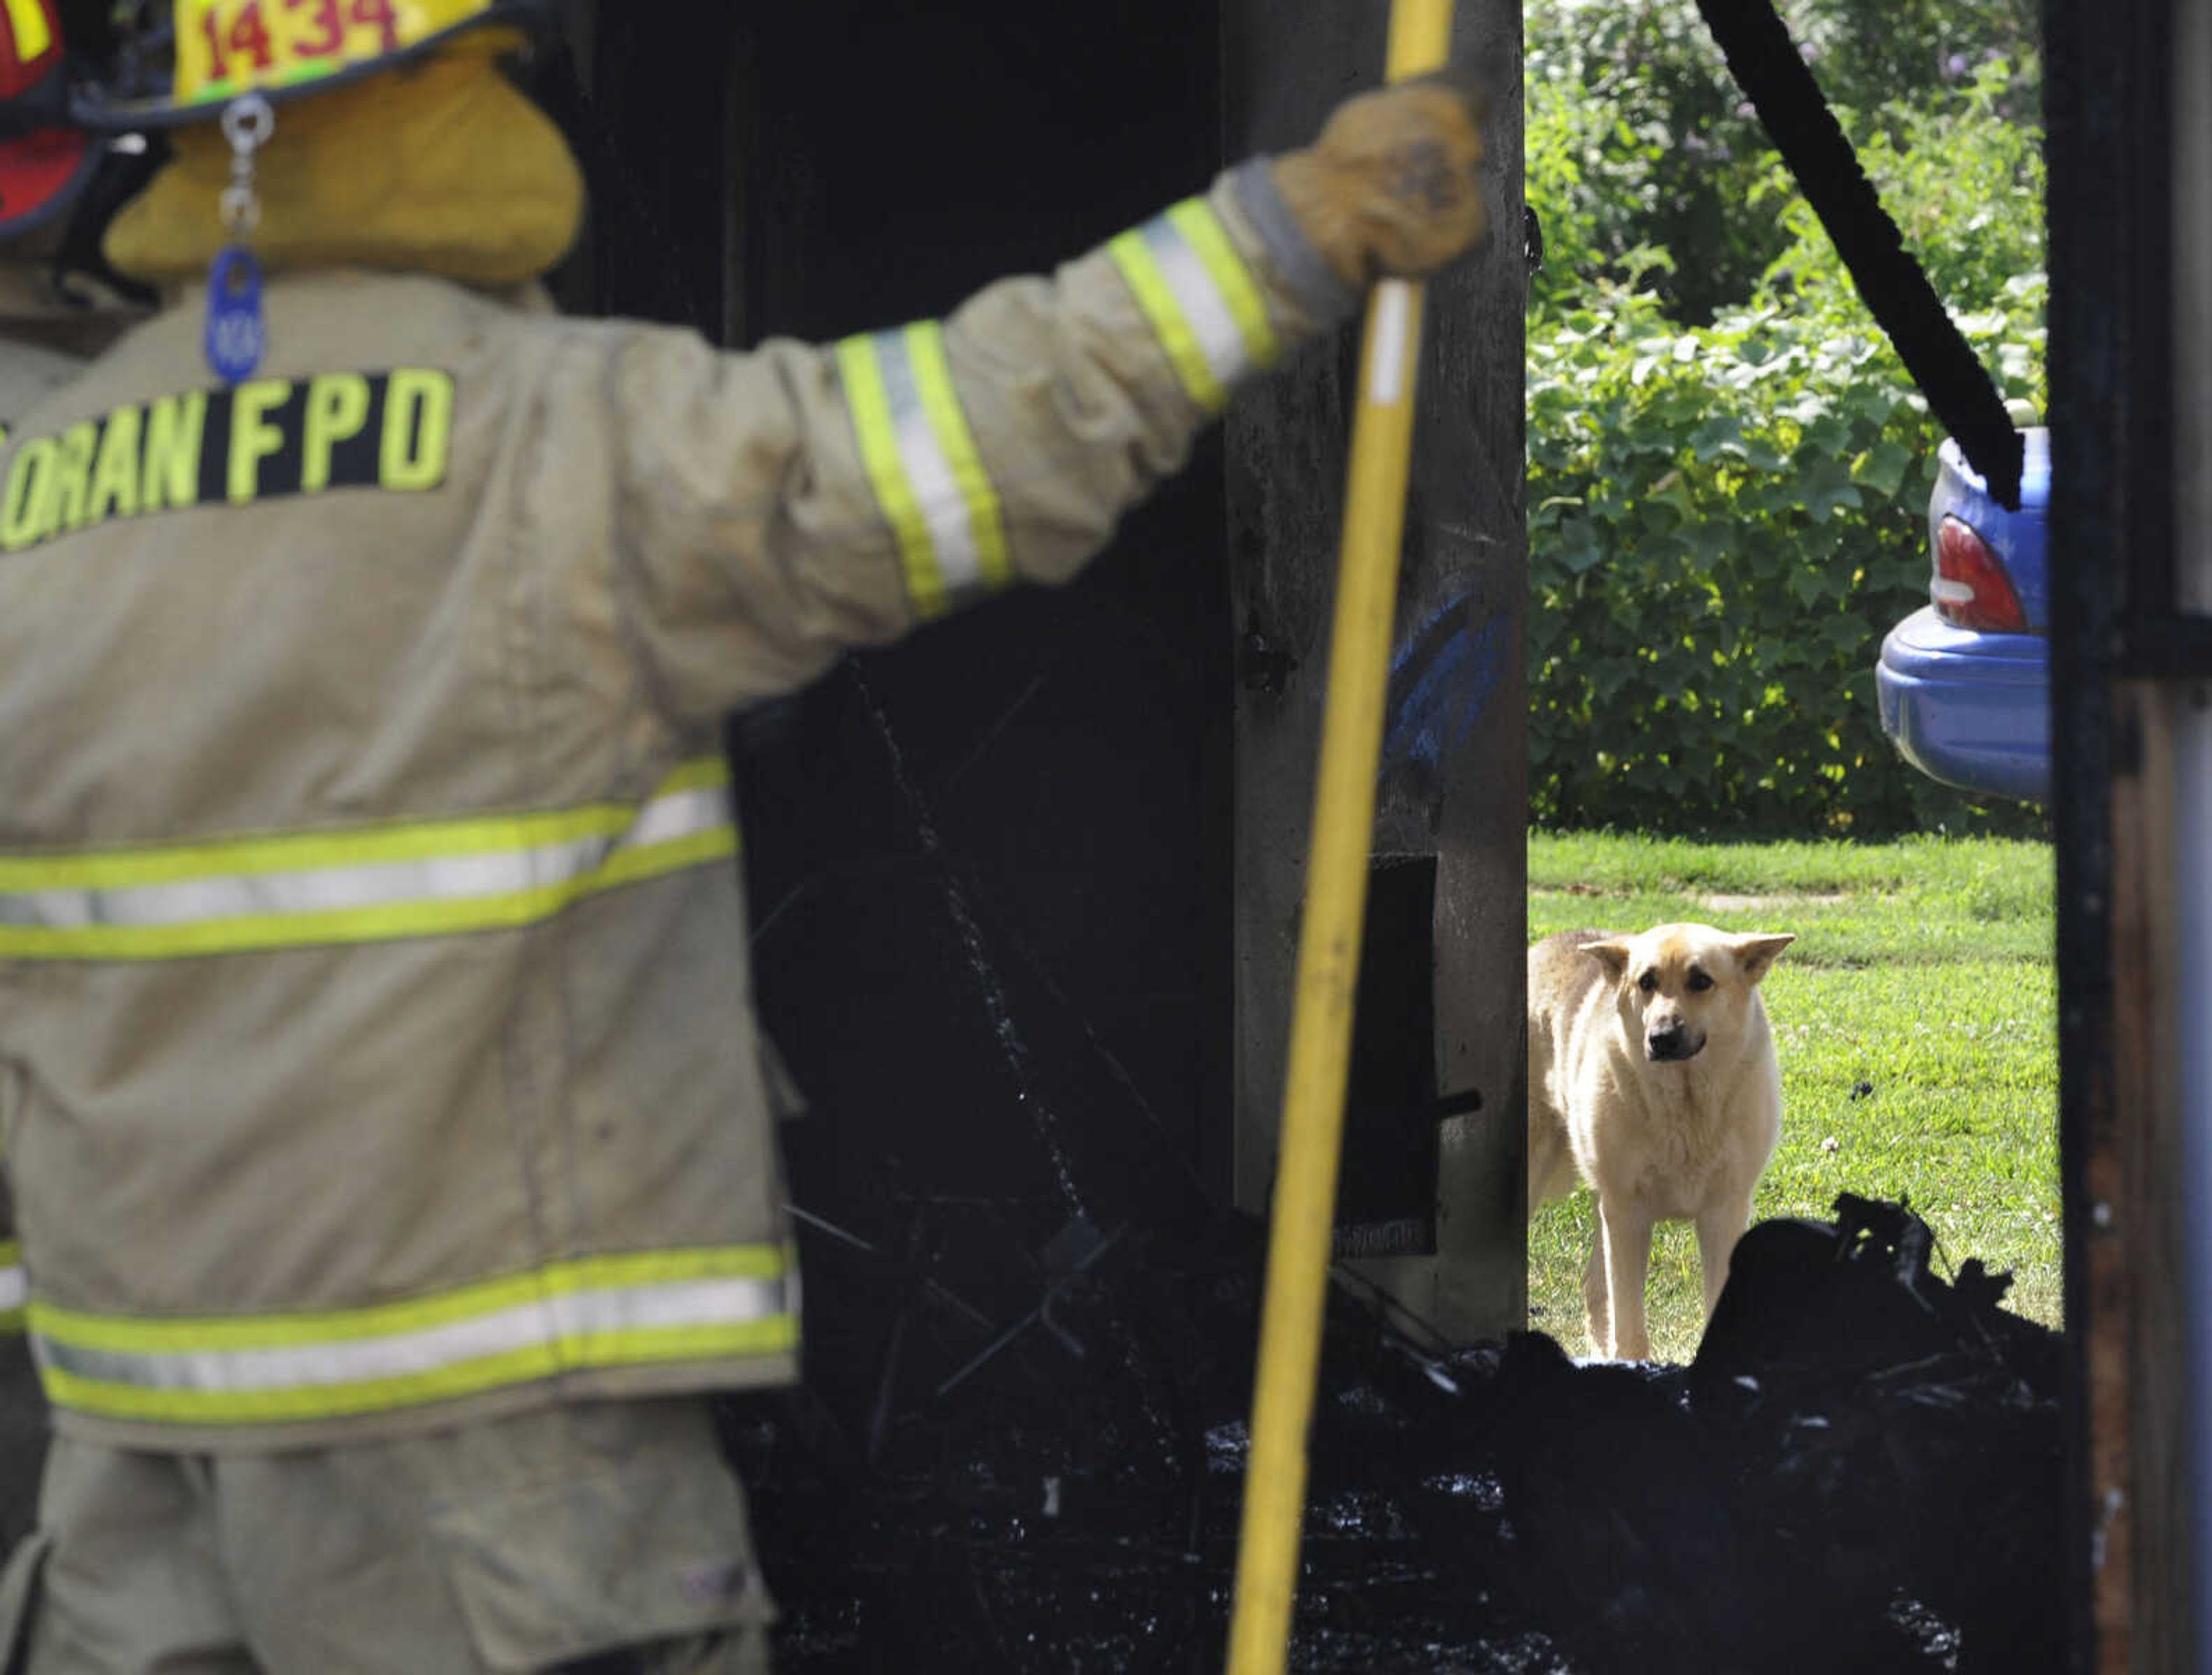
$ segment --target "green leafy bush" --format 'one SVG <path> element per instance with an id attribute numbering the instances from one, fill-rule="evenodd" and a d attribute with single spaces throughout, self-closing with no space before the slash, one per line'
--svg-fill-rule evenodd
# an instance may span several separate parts
<path id="1" fill-rule="evenodd" d="M 1528 375 L 1529 740 L 1531 816 L 1540 825 L 1877 836 L 1927 827 L 2033 831 L 2040 814 L 2013 804 L 1976 805 L 1905 764 L 1880 731 L 1873 677 L 1882 635 L 1927 598 L 1926 509 L 1941 434 L 1886 342 L 1851 310 L 1764 302 L 1724 312 L 1706 328 L 1674 326 L 1649 296 L 1616 290 L 1531 338 Z M 2041 275 L 2008 281 L 2005 304 L 1963 322 L 2009 395 L 2040 404 Z"/>
<path id="2" fill-rule="evenodd" d="M 1927 600 L 1926 507 L 1941 431 L 1858 299 L 1835 253 L 1705 42 L 1694 9 L 1644 0 L 1533 0 L 1528 10 L 1528 195 L 1544 216 L 1548 271 L 1532 299 L 1528 386 L 1531 814 L 1540 825 L 1736 833 L 1885 835 L 1919 828 L 2039 832 L 2041 811 L 2008 802 L 1977 803 L 1909 768 L 1880 732 L 1873 674 L 1883 633 Z M 1786 9 L 1826 84 L 1869 100 L 1837 110 L 1893 216 L 2006 395 L 2042 410 L 2042 137 L 2021 114 L 2037 84 L 2032 0 L 1802 0 Z"/>

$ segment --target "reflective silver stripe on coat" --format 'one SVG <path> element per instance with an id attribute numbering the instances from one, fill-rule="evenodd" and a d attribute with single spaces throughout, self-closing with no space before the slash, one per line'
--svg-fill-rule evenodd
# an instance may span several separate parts
<path id="1" fill-rule="evenodd" d="M 1214 378 L 1224 390 L 1235 386 L 1254 367 L 1254 359 L 1242 328 L 1200 256 L 1167 216 L 1159 216 L 1134 228 L 1143 239 Z"/>
<path id="2" fill-rule="evenodd" d="M 787 1282 L 781 1279 L 726 1277 L 559 1294 L 479 1315 L 421 1329 L 358 1339 L 245 1349 L 126 1352 L 60 1341 L 41 1331 L 32 1336 L 40 1363 L 82 1378 L 143 1389 L 242 1393 L 337 1387 L 430 1374 L 497 1355 L 539 1349 L 562 1366 L 591 1359 L 565 1354 L 563 1347 L 599 1334 L 757 1323 L 787 1313 Z"/>
<path id="3" fill-rule="evenodd" d="M 0 924 L 70 929 L 104 926 L 180 926 L 219 920 L 300 915 L 426 902 L 458 901 L 563 886 L 584 880 L 623 851 L 660 844 L 731 825 L 733 818 L 728 789 L 717 786 L 666 792 L 643 804 L 635 822 L 619 838 L 593 836 L 526 848 L 288 872 L 239 874 L 108 888 L 52 888 L 0 893 Z"/>
<path id="4" fill-rule="evenodd" d="M 904 332 L 888 331 L 871 334 L 893 437 L 917 510 L 927 528 L 944 586 L 951 600 L 961 600 L 984 587 L 987 578 L 969 507 L 952 465 L 932 426 Z"/>
<path id="5" fill-rule="evenodd" d="M 732 793 L 726 783 L 666 792 L 655 795 L 641 807 L 637 817 L 613 848 L 613 852 L 654 846 L 731 825 L 734 819 Z"/>

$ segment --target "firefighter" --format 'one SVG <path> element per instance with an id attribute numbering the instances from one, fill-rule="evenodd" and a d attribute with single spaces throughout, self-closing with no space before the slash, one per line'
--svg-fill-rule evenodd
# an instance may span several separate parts
<path id="1" fill-rule="evenodd" d="M 1483 226 L 1472 96 L 1440 79 L 1352 100 L 1307 150 L 1251 162 L 1053 275 L 995 283 L 939 323 L 724 354 L 684 330 L 556 316 L 535 284 L 576 236 L 582 191 L 562 136 L 500 69 L 539 21 L 514 0 L 296 5 L 177 0 L 173 30 L 138 39 L 96 116 L 169 127 L 173 158 L 109 228 L 108 259 L 169 295 L 166 309 L 27 417 L 0 458 L 0 1106 L 19 1192 L 32 1335 L 56 1423 L 39 1519 L 0 1590 L 30 1675 L 172 1668 L 283 1672 L 763 1669 L 772 1607 L 710 1419 L 710 1394 L 794 1377 L 799 1299 L 750 1000 L 722 718 L 811 680 L 848 647 L 882 643 L 1015 583 L 1069 578 L 1247 378 L 1346 314 L 1377 274 L 1428 271 L 1469 247 Z"/>

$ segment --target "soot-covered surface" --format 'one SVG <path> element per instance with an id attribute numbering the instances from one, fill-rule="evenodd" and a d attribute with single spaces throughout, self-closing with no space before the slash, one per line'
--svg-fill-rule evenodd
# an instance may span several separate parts
<path id="1" fill-rule="evenodd" d="M 1334 1295 L 1316 1421 L 1293 1668 L 1314 1671 L 1506 1672 L 1958 1671 L 2025 1675 L 2060 1666 L 2062 1642 L 2060 1341 L 1996 1306 L 2004 1284 L 1970 1261 L 1949 1283 L 1929 1272 L 1928 1228 L 1902 1207 L 1841 1198 L 1836 1222 L 1769 1221 L 1747 1234 L 1711 1330 L 1690 1367 L 1579 1367 L 1537 1334 L 1445 1355 L 1343 1286 Z M 1260 1231 L 1242 1221 L 1182 1237 L 1070 1226 L 1039 1263 L 1050 1289 L 1038 1316 L 979 1325 L 953 1291 L 921 1288 L 861 1421 L 804 1394 L 732 1404 L 727 1434 L 753 1496 L 769 1574 L 783 1608 L 779 1671 L 1192 1672 L 1220 1668 L 1234 1569 L 1259 1294 Z"/>

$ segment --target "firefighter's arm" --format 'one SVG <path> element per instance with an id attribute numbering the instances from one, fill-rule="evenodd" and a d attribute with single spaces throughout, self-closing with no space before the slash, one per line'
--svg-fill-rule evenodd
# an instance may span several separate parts
<path id="1" fill-rule="evenodd" d="M 1393 87 L 1349 102 L 1307 150 L 1253 161 L 1047 277 L 1009 279 L 990 286 L 948 316 L 817 347 L 779 341 L 746 356 L 718 355 L 682 335 L 639 329 L 617 355 L 612 394 L 622 474 L 617 580 L 665 707 L 695 718 L 804 684 L 848 645 L 883 641 L 1020 581 L 1065 581 L 1109 540 L 1120 517 L 1186 459 L 1192 440 L 1242 383 L 1351 311 L 1363 286 L 1382 274 L 1428 271 L 1470 246 L 1481 230 L 1479 123 L 1468 92 L 1442 80 Z"/>

